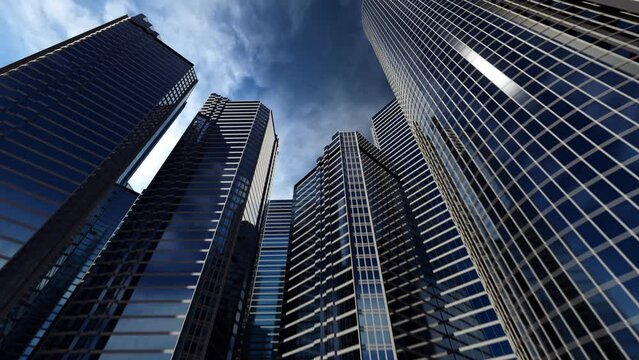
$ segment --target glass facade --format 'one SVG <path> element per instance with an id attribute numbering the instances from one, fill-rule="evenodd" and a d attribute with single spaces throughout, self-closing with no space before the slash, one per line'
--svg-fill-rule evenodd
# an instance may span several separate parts
<path id="1" fill-rule="evenodd" d="M 363 0 L 363 26 L 405 115 L 413 124 L 424 154 L 472 259 L 519 358 L 639 358 L 639 238 L 639 129 L 638 74 L 639 17 L 628 10 L 606 6 L 631 2 L 598 1 L 602 3 L 560 1 L 478 0 L 389 1 Z"/>
<path id="2" fill-rule="evenodd" d="M 394 100 L 373 117 L 373 134 L 376 144 L 388 158 L 393 165 L 406 195 L 407 201 L 415 219 L 434 279 L 432 290 L 433 298 L 441 310 L 430 314 L 432 318 L 428 324 L 431 334 L 430 341 L 419 348 L 422 356 L 441 358 L 471 358 L 476 359 L 497 357 L 514 358 L 509 342 L 475 267 L 448 210 L 414 134 L 397 101 Z"/>
<path id="3" fill-rule="evenodd" d="M 292 224 L 281 325 L 280 352 L 284 359 L 308 359 L 333 356 L 343 359 L 411 359 L 429 356 L 450 358 L 463 357 L 470 358 L 495 357 L 507 354 L 481 348 L 484 344 L 463 349 L 452 349 L 450 326 L 457 320 L 443 315 L 449 311 L 441 301 L 437 276 L 427 258 L 427 246 L 422 242 L 405 193 L 389 158 L 358 133 L 337 133 L 324 151 L 315 168 L 295 186 Z M 489 327 L 475 322 L 455 336 L 466 342 L 479 336 L 496 344 L 504 341 L 503 336 L 484 337 L 481 331 Z M 462 315 L 458 324 L 471 322 Z"/>
<path id="4" fill-rule="evenodd" d="M 278 351 L 280 321 L 288 245 L 292 212 L 292 200 L 269 200 L 264 225 L 262 230 L 259 250 L 255 265 L 247 323 L 243 331 L 243 341 L 239 358 L 254 360 L 262 359 L 267 360 L 277 359 Z"/>
<path id="5" fill-rule="evenodd" d="M 27 359 L 30 354 L 88 270 L 107 241 L 116 230 L 124 217 L 137 198 L 139 194 L 129 188 L 116 184 L 104 200 L 94 210 L 83 227 L 74 237 L 72 243 L 57 260 L 38 287 L 38 296 L 32 296 L 34 303 L 23 304 L 21 310 L 25 315 L 14 326 L 11 331 L 5 338 L 8 344 L 13 344 L 17 351 L 22 348 L 25 334 L 33 334 L 35 329 L 20 330 L 21 327 L 31 327 L 42 324 L 21 355 L 21 359 Z M 49 310 L 51 302 L 56 304 L 53 310 Z"/>
<path id="6" fill-rule="evenodd" d="M 86 259 L 109 236 L 115 225 L 111 224 L 111 216 L 121 218 L 126 209 L 118 208 L 111 214 L 102 207 L 110 198 L 116 182 L 129 169 L 134 169 L 143 158 L 139 154 L 147 152 L 180 111 L 197 80 L 191 63 L 159 40 L 158 35 L 142 15 L 132 17 L 124 16 L 0 69 L 0 213 L 0 352 L 11 358 L 18 357 L 79 274 Z M 96 225 L 95 221 L 110 223 L 98 234 L 85 233 Z M 96 216 L 105 216 L 104 220 L 95 220 Z"/>
<path id="7" fill-rule="evenodd" d="M 138 199 L 116 233 L 109 241 L 34 351 L 32 358 L 82 358 L 91 355 L 106 359 L 168 359 L 172 357 L 183 359 L 224 359 L 231 353 L 245 305 L 255 253 L 277 148 L 277 142 L 270 110 L 257 101 L 234 101 L 212 94 L 198 113 L 149 186 Z"/>

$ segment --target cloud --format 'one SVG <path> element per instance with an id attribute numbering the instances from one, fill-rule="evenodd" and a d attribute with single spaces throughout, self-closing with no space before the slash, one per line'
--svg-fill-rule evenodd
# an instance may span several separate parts
<path id="1" fill-rule="evenodd" d="M 273 63 L 291 61 L 289 56 L 278 49 L 276 37 L 270 31 L 255 31 L 259 29 L 268 29 L 261 15 L 269 9 L 270 3 L 264 2 L 212 1 L 190 1 L 186 7 L 184 3 L 172 1 L 153 1 L 137 3 L 154 26 L 164 41 L 195 64 L 199 83 L 188 101 L 187 106 L 138 170 L 131 180 L 131 185 L 137 190 L 143 189 L 148 183 L 164 161 L 200 107 L 212 91 L 234 99 L 260 99 L 256 94 L 267 89 L 261 71 Z M 297 16 L 303 16 L 300 12 L 292 11 Z"/>
<path id="2" fill-rule="evenodd" d="M 291 36 L 298 32 L 305 18 L 307 10 L 312 5 L 312 0 L 300 0 L 296 1 L 292 1 L 288 8 L 289 16 L 291 20 Z"/>
<path id="3" fill-rule="evenodd" d="M 277 53 L 270 50 L 272 44 L 268 34 L 249 28 L 259 22 L 259 8 L 254 3 L 216 0 L 199 0 L 186 3 L 166 0 L 142 1 L 112 0 L 101 3 L 82 3 L 72 0 L 57 0 L 21 1 L 17 0 L 3 3 L 2 21 L 6 24 L 3 38 L 14 40 L 10 46 L 16 58 L 6 60 L 11 62 L 125 14 L 134 15 L 142 10 L 160 34 L 161 39 L 195 64 L 199 82 L 189 101 L 187 106 L 131 180 L 133 186 L 139 191 L 145 187 L 159 168 L 210 92 L 216 92 L 226 96 L 244 79 L 258 79 L 256 67 L 278 59 Z M 262 7 L 269 5 L 263 2 Z"/>
<path id="4" fill-rule="evenodd" d="M 264 73 L 265 78 L 260 81 L 267 84 L 266 89 L 253 95 L 265 102 L 274 112 L 277 132 L 280 138 L 280 153 L 276 170 L 272 194 L 273 198 L 288 198 L 292 196 L 293 185 L 313 168 L 324 147 L 330 142 L 333 134 L 339 131 L 358 131 L 370 139 L 371 117 L 393 98 L 385 78 L 359 23 L 359 2 L 315 3 L 306 8 L 306 16 L 291 46 L 296 49 L 294 61 L 282 64 L 276 63 Z"/>
<path id="5" fill-rule="evenodd" d="M 23 52 L 27 54 L 43 49 L 67 38 L 76 35 L 100 24 L 100 18 L 86 7 L 79 5 L 72 0 L 37 0 L 33 1 L 13 1 L 3 2 L 3 20 L 7 23 L 11 37 L 3 36 L 3 39 L 12 39 L 22 45 Z"/>
<path id="6" fill-rule="evenodd" d="M 388 86 L 361 30 L 359 2 L 355 1 L 328 2 L 313 0 L 270 1 L 266 0 L 195 0 L 184 2 L 169 0 L 111 0 L 100 2 L 83 2 L 76 0 L 39 0 L 33 1 L 12 0 L 3 2 L 3 11 L 0 15 L 0 30 L 4 43 L 0 43 L 0 60 L 9 63 L 124 14 L 144 13 L 159 33 L 162 40 L 195 64 L 199 82 L 189 99 L 186 107 L 132 178 L 131 183 L 137 191 L 145 188 L 166 158 L 208 95 L 213 91 L 236 100 L 260 99 L 273 111 L 280 142 L 280 153 L 274 181 L 273 198 L 292 197 L 292 186 L 314 166 L 316 159 L 335 131 L 358 130 L 369 137 L 370 116 L 392 98 Z"/>
<path id="7" fill-rule="evenodd" d="M 132 15 L 138 13 L 136 7 L 130 1 L 126 0 L 111 0 L 106 2 L 105 1 L 102 11 L 102 22 L 107 22 L 126 14 Z"/>
<path id="8" fill-rule="evenodd" d="M 330 143 L 332 135 L 340 131 L 358 131 L 371 141 L 370 119 L 381 107 L 371 106 L 370 101 L 353 101 L 347 92 L 349 88 L 332 84 L 327 84 L 322 92 L 321 101 L 315 102 L 309 102 L 282 112 L 281 115 L 291 120 L 278 123 L 278 116 L 276 112 L 276 128 L 280 138 L 280 154 L 275 174 L 272 198 L 290 198 L 293 194 L 293 185 L 312 169 L 316 163 L 316 159 L 322 155 L 324 147 Z M 374 102 L 383 103 L 392 99 L 385 94 L 370 98 Z M 274 105 L 280 109 L 286 107 Z"/>

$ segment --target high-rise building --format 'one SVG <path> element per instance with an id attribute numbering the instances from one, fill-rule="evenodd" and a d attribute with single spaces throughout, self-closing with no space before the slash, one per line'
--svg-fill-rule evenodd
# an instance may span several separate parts
<path id="1" fill-rule="evenodd" d="M 137 198 L 139 194 L 126 186 L 116 185 L 92 212 L 82 228 L 74 236 L 73 241 L 57 259 L 42 281 L 47 286 L 39 292 L 33 292 L 39 296 L 32 296 L 35 302 L 26 302 L 20 305 L 23 315 L 13 325 L 9 332 L 2 337 L 6 344 L 3 348 L 5 359 L 16 355 L 22 350 L 21 359 L 27 359 L 30 354 L 88 270 L 97 256 Z M 30 335 L 32 337 L 28 344 L 24 343 Z M 63 286 L 67 288 L 58 288 Z"/>
<path id="2" fill-rule="evenodd" d="M 278 358 L 279 331 L 282 303 L 292 210 L 292 200 L 269 200 L 260 242 L 251 288 L 251 299 L 248 308 L 249 314 L 243 332 L 239 358 L 251 360 L 274 360 Z"/>
<path id="3" fill-rule="evenodd" d="M 504 358 L 515 358 L 506 335 L 478 275 L 477 271 L 454 223 L 409 123 L 403 114 L 397 101 L 393 100 L 373 117 L 373 136 L 376 144 L 388 158 L 395 170 L 405 193 L 409 207 L 412 212 L 436 282 L 434 289 L 442 311 L 435 315 L 442 315 L 438 322 L 433 322 L 431 331 L 441 333 L 441 337 L 433 338 L 433 348 L 422 356 L 441 358 L 446 354 L 463 358 L 486 358 L 499 357 Z"/>
<path id="4" fill-rule="evenodd" d="M 363 26 L 405 116 L 414 124 L 426 159 L 470 255 L 519 358 L 639 358 L 638 318 L 639 308 L 639 120 L 638 83 L 639 6 L 633 1 L 613 1 L 431 0 L 363 0 Z"/>
<path id="5" fill-rule="evenodd" d="M 197 80 L 191 63 L 162 42 L 142 14 L 134 17 L 124 16 L 0 69 L 0 204 L 0 350 L 7 359 L 18 356 L 52 312 L 77 277 L 89 255 L 103 243 L 117 224 L 111 219 L 123 216 L 126 207 L 121 201 L 115 208 L 105 207 L 119 192 L 116 183 L 123 185 L 180 111 Z M 95 236 L 87 232 L 94 228 L 96 216 L 103 216 L 102 225 L 110 224 Z"/>
<path id="6" fill-rule="evenodd" d="M 292 226 L 287 268 L 280 337 L 280 354 L 285 359 L 302 359 L 337 356 L 344 359 L 412 359 L 437 354 L 443 358 L 459 356 L 450 350 L 448 327 L 440 324 L 445 308 L 440 304 L 436 278 L 427 259 L 426 248 L 419 235 L 398 178 L 384 154 L 359 134 L 348 132 L 335 135 L 312 171 L 295 185 Z M 468 349 L 476 358 L 491 357 L 481 349 Z M 467 328 L 468 337 L 473 337 L 472 329 Z"/>
<path id="7" fill-rule="evenodd" d="M 277 149 L 277 143 L 271 111 L 258 101 L 234 101 L 212 94 L 198 113 L 149 186 L 138 199 L 52 324 L 32 355 L 35 359 L 65 356 L 74 357 L 91 355 L 111 358 L 162 359 L 225 359 L 232 354 L 245 311 L 251 274 Z"/>

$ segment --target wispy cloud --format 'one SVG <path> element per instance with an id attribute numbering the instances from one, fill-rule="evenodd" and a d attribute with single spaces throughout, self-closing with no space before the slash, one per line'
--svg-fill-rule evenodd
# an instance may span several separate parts
<path id="1" fill-rule="evenodd" d="M 294 184 L 313 168 L 325 145 L 329 143 L 332 135 L 338 131 L 358 131 L 370 138 L 370 122 L 372 115 L 392 99 L 392 95 L 374 54 L 363 34 L 359 21 L 359 2 L 345 0 L 338 3 L 330 2 L 330 6 L 314 3 L 307 6 L 293 45 L 297 49 L 295 59 L 283 66 L 274 63 L 274 69 L 265 72 L 267 78 L 262 81 L 268 85 L 266 90 L 254 95 L 264 100 L 274 111 L 277 131 L 280 136 L 280 150 L 279 162 L 274 181 L 273 198 L 291 198 Z"/>
<path id="2" fill-rule="evenodd" d="M 195 0 L 186 2 L 169 0 L 111 0 L 100 2 L 84 2 L 73 0 L 40 0 L 32 1 L 11 0 L 3 2 L 0 17 L 0 30 L 4 43 L 0 45 L 0 60 L 8 63 L 127 13 L 131 15 L 143 12 L 160 34 L 160 38 L 195 64 L 199 82 L 184 110 L 130 181 L 136 190 L 142 190 L 156 173 L 210 92 L 216 92 L 235 99 L 260 99 L 274 111 L 277 131 L 281 140 L 280 156 L 274 183 L 273 196 L 279 198 L 291 196 L 293 184 L 310 169 L 333 133 L 339 130 L 360 130 L 367 136 L 370 116 L 391 96 L 381 72 L 361 32 L 358 1 L 327 2 L 315 0 L 293 0 L 286 2 L 262 0 L 253 1 Z"/>
<path id="3" fill-rule="evenodd" d="M 232 98 L 247 99 L 249 95 L 240 90 L 246 81 L 251 82 L 251 86 L 256 89 L 267 87 L 262 71 L 273 63 L 290 61 L 291 55 L 283 52 L 277 42 L 279 38 L 268 29 L 262 16 L 271 4 L 270 2 L 218 1 L 198 1 L 183 3 L 168 0 L 148 2 L 140 5 L 164 41 L 196 64 L 196 72 L 200 81 L 189 100 L 189 104 L 130 181 L 136 190 L 145 187 L 164 161 L 195 114 L 210 92 L 216 92 Z M 299 5 L 291 5 L 291 10 L 286 12 L 290 17 L 286 20 L 294 24 L 299 17 L 303 17 L 303 12 Z M 291 34 L 295 33 L 294 25 L 291 25 Z M 301 4 L 305 2 L 294 2 L 290 4 Z"/>
<path id="4" fill-rule="evenodd" d="M 7 25 L 8 33 L 3 35 L 3 41 L 12 41 L 22 46 L 23 52 L 30 53 L 37 51 L 52 45 L 64 39 L 78 34 L 100 24 L 100 17 L 84 6 L 80 6 L 72 0 L 36 0 L 34 1 L 10 1 L 2 3 L 2 16 Z"/>
<path id="5" fill-rule="evenodd" d="M 103 4 L 101 18 L 102 16 L 102 22 L 107 22 L 112 20 L 120 16 L 127 14 L 131 15 L 135 14 L 139 12 L 134 4 L 127 0 L 109 0 Z"/>

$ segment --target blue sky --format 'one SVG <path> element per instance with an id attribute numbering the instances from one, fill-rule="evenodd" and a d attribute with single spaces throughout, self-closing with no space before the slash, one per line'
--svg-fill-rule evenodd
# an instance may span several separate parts
<path id="1" fill-rule="evenodd" d="M 391 91 L 361 27 L 361 2 L 354 0 L 226 0 L 197 0 L 193 1 L 153 0 L 128 1 L 124 0 L 91 1 L 65 0 L 31 1 L 9 0 L 0 4 L 0 67 L 121 15 L 144 13 L 165 42 L 193 62 L 200 81 L 188 101 L 188 105 L 132 179 L 131 183 L 136 190 L 142 190 L 152 178 L 210 92 L 214 92 L 238 100 L 261 100 L 274 112 L 276 130 L 280 139 L 280 151 L 273 188 L 273 198 L 292 197 L 292 186 L 313 167 L 324 146 L 336 131 L 357 130 L 370 138 L 370 117 L 392 99 Z"/>

